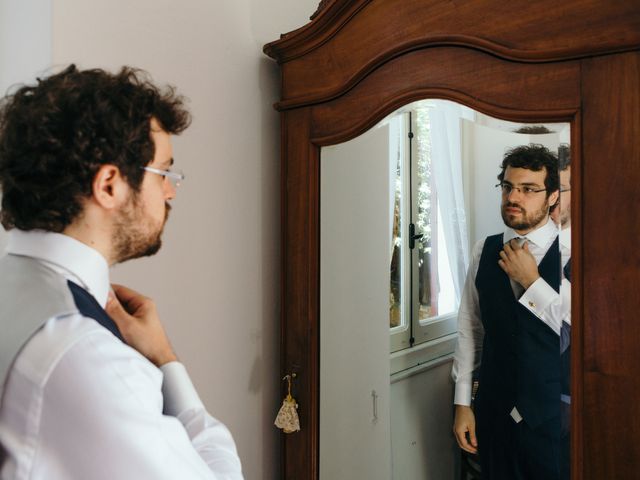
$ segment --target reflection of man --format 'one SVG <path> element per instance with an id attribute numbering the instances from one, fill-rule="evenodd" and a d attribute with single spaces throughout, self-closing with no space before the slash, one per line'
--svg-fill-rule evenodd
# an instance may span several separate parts
<path id="1" fill-rule="evenodd" d="M 571 174 L 570 155 L 570 150 L 568 145 L 561 145 L 558 150 L 558 163 L 560 186 L 560 200 L 551 208 L 551 217 L 556 224 L 560 225 L 562 230 L 566 230 L 570 233 L 571 220 L 570 205 L 570 178 Z"/>
<path id="2" fill-rule="evenodd" d="M 173 162 L 170 135 L 184 131 L 190 117 L 172 91 L 161 92 L 139 73 L 127 68 L 114 76 L 101 70 L 79 71 L 73 66 L 30 87 L 26 85 L 4 101 L 0 114 L 0 185 L 3 192 L 1 218 L 3 226 L 10 230 L 8 252 L 0 261 L 0 385 L 4 385 L 0 408 L 1 478 L 94 479 L 143 479 L 242 478 L 236 447 L 227 429 L 207 413 L 182 365 L 176 359 L 151 300 L 125 287 L 109 284 L 109 265 L 156 252 L 177 184 L 183 175 L 169 170 Z"/>
<path id="3" fill-rule="evenodd" d="M 570 207 L 571 197 L 570 175 L 571 171 L 569 145 L 561 145 L 558 150 L 558 164 L 560 183 L 560 198 L 558 203 L 552 208 L 551 217 L 560 227 L 559 242 L 562 255 L 562 272 L 563 278 L 570 282 L 571 267 L 570 263 L 571 251 L 571 211 Z M 562 458 L 561 465 L 563 478 L 569 478 L 569 468 L 570 448 L 569 436 L 571 395 L 570 390 L 570 354 L 571 320 L 570 315 L 564 317 L 561 329 L 560 342 L 562 382 L 561 401 Z M 570 297 L 566 301 L 570 304 Z"/>
<path id="4" fill-rule="evenodd" d="M 559 337 L 563 318 L 568 315 L 568 307 L 561 294 L 567 287 L 561 280 L 559 268 L 558 229 L 549 216 L 550 206 L 557 202 L 559 181 L 556 155 L 538 144 L 514 148 L 505 155 L 499 177 L 502 193 L 501 214 L 506 227 L 504 233 L 488 237 L 475 245 L 459 312 L 459 337 L 454 361 L 453 376 L 456 383 L 454 433 L 461 448 L 472 453 L 479 451 L 484 479 L 496 480 L 543 479 L 547 480 L 560 479 L 560 358 Z M 473 371 L 479 367 L 479 386 L 473 411 L 470 406 Z"/>

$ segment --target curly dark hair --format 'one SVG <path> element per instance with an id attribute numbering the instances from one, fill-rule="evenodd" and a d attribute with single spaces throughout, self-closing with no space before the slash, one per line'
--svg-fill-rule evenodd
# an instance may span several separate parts
<path id="1" fill-rule="evenodd" d="M 546 191 L 547 198 L 555 191 L 559 190 L 559 186 L 558 159 L 557 155 L 542 145 L 533 143 L 528 145 L 522 145 L 514 148 L 507 151 L 503 159 L 501 166 L 501 171 L 497 178 L 502 183 L 505 173 L 507 167 L 522 168 L 528 169 L 534 171 L 546 170 L 546 174 L 544 182 Z"/>
<path id="2" fill-rule="evenodd" d="M 567 144 L 560 144 L 558 148 L 558 171 L 561 172 L 565 170 L 570 167 L 570 146 Z M 550 210 L 551 212 L 560 206 L 560 199 L 555 203 L 555 204 L 551 206 Z"/>
<path id="3" fill-rule="evenodd" d="M 560 144 L 558 148 L 558 163 L 559 161 L 558 170 L 563 171 L 570 167 L 571 162 L 570 145 L 566 144 Z"/>
<path id="4" fill-rule="evenodd" d="M 139 191 L 144 173 L 140 167 L 149 164 L 153 159 L 156 150 L 151 135 L 151 119 L 155 118 L 168 134 L 179 134 L 187 128 L 191 118 L 184 105 L 184 97 L 177 95 L 173 86 L 162 90 L 154 85 L 145 71 L 124 66 L 116 75 L 97 68 L 80 72 L 73 64 L 59 73 L 37 81 L 37 85 L 23 86 L 14 93 L 3 98 L 0 104 L 0 188 L 2 192 L 2 207 L 0 221 L 6 229 L 17 228 L 23 230 L 41 229 L 60 233 L 82 213 L 82 200 L 92 195 L 92 181 L 100 167 L 106 164 L 115 165 L 135 192 Z"/>

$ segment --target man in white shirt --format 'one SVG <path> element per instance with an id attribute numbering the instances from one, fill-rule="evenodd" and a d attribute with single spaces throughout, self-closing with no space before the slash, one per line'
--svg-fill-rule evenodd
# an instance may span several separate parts
<path id="1" fill-rule="evenodd" d="M 173 160 L 170 135 L 183 132 L 191 118 L 173 89 L 160 90 L 141 72 L 126 67 L 114 75 L 101 70 L 78 71 L 73 65 L 63 71 L 18 90 L 0 106 L 0 187 L 3 195 L 0 219 L 10 235 L 7 253 L 0 261 L 0 446 L 0 479 L 29 479 L 130 480 L 157 479 L 242 479 L 241 467 L 234 442 L 226 427 L 207 413 L 183 365 L 179 363 L 159 320 L 153 301 L 124 286 L 109 284 L 109 266 L 159 251 L 162 231 L 182 174 L 170 170 Z"/>
<path id="2" fill-rule="evenodd" d="M 500 480 L 560 480 L 560 334 L 563 322 L 570 316 L 570 286 L 560 273 L 561 255 L 558 242 L 558 228 L 549 216 L 550 207 L 559 200 L 557 156 L 541 145 L 532 145 L 515 148 L 505 154 L 499 179 L 502 193 L 501 214 L 506 227 L 504 233 L 488 237 L 474 246 L 458 318 L 458 340 L 452 373 L 456 384 L 454 433 L 461 448 L 471 453 L 479 452 L 483 479 Z M 472 410 L 470 406 L 474 371 L 479 373 L 479 387 Z"/>
<path id="3" fill-rule="evenodd" d="M 560 183 L 560 196 L 559 201 L 551 212 L 551 219 L 560 226 L 559 241 L 563 259 L 563 275 L 570 283 L 571 229 L 571 187 L 570 183 L 571 171 L 570 162 L 571 158 L 569 145 L 563 144 L 558 148 L 558 164 Z M 561 478 L 569 478 L 570 456 L 570 406 L 571 402 L 570 375 L 571 351 L 570 346 L 571 326 L 570 317 L 563 323 L 560 338 L 560 346 L 563 377 L 562 381 L 561 404 L 561 421 L 562 441 L 561 466 L 563 470 Z"/>

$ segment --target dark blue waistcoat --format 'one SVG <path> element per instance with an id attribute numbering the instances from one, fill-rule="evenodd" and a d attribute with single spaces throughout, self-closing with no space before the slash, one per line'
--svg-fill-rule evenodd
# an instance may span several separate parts
<path id="1" fill-rule="evenodd" d="M 484 245 L 475 282 L 479 296 L 480 313 L 485 332 L 482 350 L 479 387 L 476 402 L 476 413 L 479 422 L 488 426 L 495 416 L 509 415 L 514 406 L 532 429 L 544 423 L 553 430 L 551 419 L 559 419 L 561 389 L 560 338 L 554 331 L 517 301 L 511 287 L 509 278 L 498 264 L 499 254 L 503 247 L 503 234 L 487 237 Z M 560 280 L 560 255 L 557 237 L 537 268 L 541 276 L 552 288 L 559 292 Z"/>

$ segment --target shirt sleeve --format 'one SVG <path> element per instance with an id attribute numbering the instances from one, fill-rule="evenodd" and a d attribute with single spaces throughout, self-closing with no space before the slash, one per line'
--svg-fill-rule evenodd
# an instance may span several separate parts
<path id="1" fill-rule="evenodd" d="M 484 329 L 480 318 L 478 294 L 475 282 L 480 257 L 484 244 L 483 239 L 474 246 L 458 314 L 458 335 L 452 370 L 452 377 L 455 383 L 455 389 L 454 404 L 467 406 L 471 404 L 473 373 L 480 365 L 484 335 Z"/>
<path id="2" fill-rule="evenodd" d="M 160 367 L 164 375 L 163 382 L 164 410 L 166 414 L 176 417 L 183 425 L 195 449 L 212 470 L 219 473 L 224 473 L 224 478 L 235 479 L 242 479 L 241 466 L 232 437 L 225 425 L 209 415 L 201 401 L 193 384 L 183 364 L 176 362 L 171 362 Z"/>
<path id="3" fill-rule="evenodd" d="M 559 293 L 554 290 L 544 279 L 539 278 L 523 293 L 518 302 L 551 328 L 556 334 L 560 335 L 563 321 L 569 325 L 571 322 L 570 314 L 571 308 L 571 286 L 569 281 L 565 278 L 562 279 Z"/>
<path id="4" fill-rule="evenodd" d="M 44 386 L 41 420 L 42 443 L 47 450 L 44 454 L 57 460 L 45 462 L 50 470 L 53 462 L 60 472 L 49 472 L 48 478 L 77 478 L 135 480 L 151 478 L 155 480 L 195 479 L 242 480 L 241 466 L 232 437 L 226 427 L 207 413 L 182 365 L 177 362 L 165 365 L 162 372 L 141 355 L 105 331 L 89 334 L 79 340 L 61 356 Z"/>

